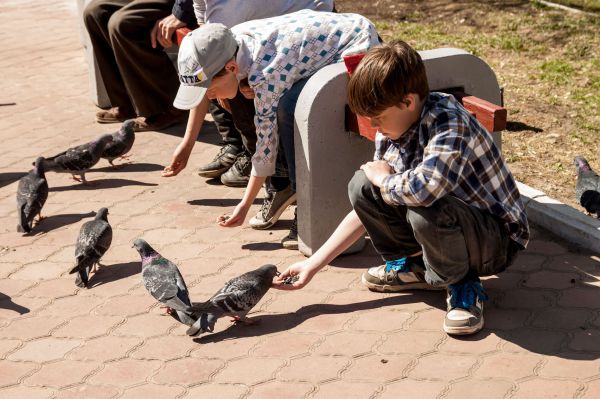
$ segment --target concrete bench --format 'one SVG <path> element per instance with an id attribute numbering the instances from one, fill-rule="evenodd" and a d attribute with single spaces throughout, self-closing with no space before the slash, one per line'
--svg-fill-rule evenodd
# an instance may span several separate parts
<path id="1" fill-rule="evenodd" d="M 341 63 L 324 67 L 310 78 L 299 97 L 295 112 L 295 144 L 297 181 L 302 182 L 297 189 L 299 241 L 300 251 L 308 257 L 324 243 L 351 208 L 347 193 L 347 184 L 360 165 L 373 159 L 374 143 L 358 134 L 348 131 L 346 105 L 346 87 L 348 76 L 345 64 Z M 502 92 L 495 75 L 491 68 L 481 59 L 461 49 L 446 48 L 419 52 L 424 61 L 431 91 L 446 91 L 467 93 L 476 99 L 464 97 L 467 101 L 474 100 L 475 105 L 471 110 L 481 121 L 502 107 Z M 499 149 L 501 144 L 502 115 L 498 115 L 500 123 L 491 120 L 492 136 Z M 356 252 L 363 248 L 365 241 L 361 238 L 346 253 Z M 504 122 L 507 117 L 504 110 Z"/>

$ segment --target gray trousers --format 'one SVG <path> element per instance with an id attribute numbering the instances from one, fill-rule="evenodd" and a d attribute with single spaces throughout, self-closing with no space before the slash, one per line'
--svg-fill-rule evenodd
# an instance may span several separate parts
<path id="1" fill-rule="evenodd" d="M 471 206 L 452 196 L 447 196 L 437 201 L 430 207 L 391 206 L 383 201 L 379 189 L 369 181 L 363 171 L 359 169 L 349 183 L 348 191 L 351 203 L 362 223 L 365 227 L 376 250 L 386 261 L 398 259 L 422 251 L 425 265 L 425 280 L 433 286 L 443 286 L 456 283 L 466 278 L 496 274 L 502 271 L 512 263 L 519 248 L 518 244 L 510 239 L 500 219 L 486 212 Z"/>

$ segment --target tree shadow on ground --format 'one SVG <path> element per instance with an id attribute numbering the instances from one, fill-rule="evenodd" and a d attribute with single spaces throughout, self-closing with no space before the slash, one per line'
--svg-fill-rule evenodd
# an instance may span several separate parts
<path id="1" fill-rule="evenodd" d="M 67 186 L 52 187 L 48 189 L 51 192 L 76 191 L 85 191 L 101 189 L 117 188 L 125 186 L 159 186 L 155 183 L 150 183 L 142 182 L 134 180 L 124 179 L 116 178 L 118 179 L 106 179 L 90 180 L 91 185 L 86 185 L 82 183 L 78 183 L 73 185 Z"/>
<path id="2" fill-rule="evenodd" d="M 64 226 L 71 224 L 76 223 L 85 218 L 94 217 L 96 214 L 95 210 L 87 213 L 81 213 L 63 214 L 47 216 L 43 218 L 41 222 L 34 227 L 31 233 L 25 235 L 34 235 L 46 233 Z"/>
<path id="3" fill-rule="evenodd" d="M 127 262 L 110 265 L 101 266 L 90 278 L 88 284 L 89 289 L 118 280 L 126 278 L 141 272 L 141 265 L 140 261 L 134 261 L 130 262 Z"/>
<path id="4" fill-rule="evenodd" d="M 544 131 L 543 129 L 526 124 L 522 122 L 516 121 L 508 121 L 505 130 L 511 132 L 529 131 L 533 131 L 535 133 L 540 133 Z"/>
<path id="5" fill-rule="evenodd" d="M 5 309 L 12 310 L 22 315 L 30 312 L 30 309 L 26 307 L 20 305 L 12 301 L 11 297 L 2 293 L 0 293 L 0 308 Z"/>
<path id="6" fill-rule="evenodd" d="M 27 172 L 8 172 L 4 173 L 0 173 L 0 188 L 11 184 L 27 174 Z"/>
<path id="7" fill-rule="evenodd" d="M 238 205 L 241 199 L 219 198 L 204 198 L 200 199 L 187 201 L 188 204 L 196 206 L 221 207 L 232 207 Z M 258 205 L 262 204 L 262 200 L 258 198 L 254 200 L 253 204 Z"/>
<path id="8" fill-rule="evenodd" d="M 133 162 L 131 163 L 116 164 L 117 166 L 122 165 L 122 167 L 116 168 L 109 166 L 104 167 L 90 170 L 89 172 L 136 172 L 145 172 L 162 171 L 164 168 L 164 166 L 152 163 L 137 163 Z"/>

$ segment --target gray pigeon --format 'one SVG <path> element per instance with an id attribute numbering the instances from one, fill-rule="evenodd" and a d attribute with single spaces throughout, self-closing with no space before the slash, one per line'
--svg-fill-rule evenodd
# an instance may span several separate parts
<path id="1" fill-rule="evenodd" d="M 577 156 L 574 161 L 577 169 L 576 195 L 576 199 L 580 205 L 584 207 L 590 214 L 596 214 L 597 217 L 600 217 L 600 176 L 592 170 L 589 164 L 585 158 L 581 156 Z"/>
<path id="2" fill-rule="evenodd" d="M 140 254 L 142 261 L 142 280 L 145 287 L 150 294 L 156 299 L 167 306 L 167 313 L 180 322 L 187 325 L 191 325 L 197 320 L 191 312 L 186 311 L 191 304 L 187 287 L 183 278 L 176 265 L 155 251 L 147 242 L 142 239 L 138 239 L 134 241 L 133 246 Z"/>
<path id="3" fill-rule="evenodd" d="M 96 264 L 100 266 L 99 260 L 109 248 L 112 241 L 112 229 L 107 218 L 108 212 L 108 208 L 101 208 L 97 213 L 94 220 L 86 222 L 82 225 L 76 244 L 75 254 L 76 264 L 69 272 L 71 274 L 78 272 L 76 280 L 76 285 L 80 287 L 87 287 L 90 273 L 95 271 Z"/>
<path id="4" fill-rule="evenodd" d="M 202 332 L 208 331 L 212 332 L 217 319 L 223 316 L 232 316 L 234 322 L 241 322 L 247 324 L 254 324 L 251 320 L 246 317 L 247 313 L 257 304 L 270 288 L 274 277 L 279 274 L 275 265 L 267 264 L 255 270 L 243 274 L 230 280 L 214 295 L 206 302 L 192 305 L 188 310 L 194 314 L 198 319 L 186 332 L 189 336 L 194 336 Z"/>
<path id="5" fill-rule="evenodd" d="M 107 159 L 111 166 L 115 167 L 113 161 L 117 158 L 122 157 L 130 151 L 135 141 L 135 120 L 132 119 L 126 120 L 118 131 L 112 134 L 112 142 L 106 145 L 101 157 Z"/>
<path id="6" fill-rule="evenodd" d="M 44 173 L 43 162 L 44 158 L 40 157 L 36 159 L 34 169 L 19 180 L 17 192 L 17 204 L 19 223 L 17 227 L 17 231 L 23 233 L 27 233 L 31 232 L 35 216 L 39 215 L 38 220 L 41 220 L 41 210 L 48 197 L 48 185 Z"/>
<path id="7" fill-rule="evenodd" d="M 61 173 L 72 173 L 73 179 L 87 183 L 85 179 L 85 173 L 98 162 L 107 144 L 113 141 L 112 134 L 106 134 L 88 143 L 71 148 L 50 158 L 46 158 L 43 162 L 44 170 L 49 171 L 53 171 Z M 74 175 L 79 175 L 81 180 L 78 180 Z"/>

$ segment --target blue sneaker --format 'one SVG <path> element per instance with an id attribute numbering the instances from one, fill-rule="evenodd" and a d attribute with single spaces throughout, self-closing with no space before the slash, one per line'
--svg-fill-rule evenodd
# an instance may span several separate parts
<path id="1" fill-rule="evenodd" d="M 464 335 L 476 333 L 482 329 L 484 324 L 483 311 L 483 301 L 488 300 L 480 281 L 476 280 L 468 280 L 460 283 L 448 285 L 447 294 L 447 313 L 444 322 L 443 329 L 446 333 L 456 335 Z"/>
<path id="2" fill-rule="evenodd" d="M 425 269 L 422 256 L 416 256 L 414 257 L 405 257 L 392 261 L 387 261 L 385 265 L 369 268 L 362 276 L 362 282 L 370 290 L 380 292 L 395 292 L 414 289 L 435 290 L 441 290 L 445 287 L 435 287 L 427 283 L 424 278 L 424 271 Z"/>

